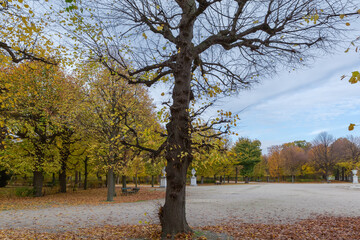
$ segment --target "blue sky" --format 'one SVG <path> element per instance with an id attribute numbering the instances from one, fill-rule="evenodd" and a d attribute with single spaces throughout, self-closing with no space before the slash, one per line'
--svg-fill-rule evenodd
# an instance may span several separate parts
<path id="1" fill-rule="evenodd" d="M 267 80 L 256 86 L 250 91 L 241 93 L 237 96 L 224 100 L 220 105 L 225 106 L 233 112 L 238 112 L 241 120 L 235 130 L 240 136 L 259 139 L 262 143 L 263 153 L 269 146 L 297 140 L 303 140 L 312 141 L 319 132 L 326 131 L 336 137 L 343 137 L 350 134 L 357 135 L 360 129 L 350 132 L 346 129 L 350 123 L 360 123 L 360 111 L 359 84 L 351 85 L 346 79 L 340 80 L 342 75 L 347 74 L 360 69 L 360 54 L 353 52 L 345 53 L 341 51 L 336 54 L 325 56 L 317 60 L 311 67 L 291 72 L 283 72 Z"/>
<path id="2" fill-rule="evenodd" d="M 216 105 L 207 115 L 215 114 L 216 110 L 221 109 L 238 113 L 241 120 L 233 130 L 241 136 L 261 140 L 264 154 L 269 146 L 299 140 L 312 141 L 318 133 L 325 131 L 337 138 L 352 134 L 356 136 L 360 134 L 360 126 L 350 133 L 347 128 L 350 123 L 360 123 L 360 100 L 359 96 L 360 84 L 351 85 L 346 79 L 341 80 L 341 75 L 350 75 L 352 71 L 360 70 L 360 53 L 356 53 L 353 49 L 344 54 L 347 45 L 339 48 L 335 53 L 317 58 L 310 66 L 293 71 L 282 71 L 254 86 L 251 90 L 242 92 L 238 95 L 218 101 Z M 164 90 L 158 87 L 149 91 L 157 104 L 167 99 L 157 97 Z M 236 141 L 235 137 L 231 138 Z"/>

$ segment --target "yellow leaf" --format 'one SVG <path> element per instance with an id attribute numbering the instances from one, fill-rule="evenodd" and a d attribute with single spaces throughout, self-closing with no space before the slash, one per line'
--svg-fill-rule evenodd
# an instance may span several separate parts
<path id="1" fill-rule="evenodd" d="M 354 126 L 356 125 L 351 123 L 348 128 L 349 132 L 350 131 L 354 130 Z"/>
<path id="2" fill-rule="evenodd" d="M 343 19 L 345 16 L 345 14 L 341 14 L 340 17 L 340 19 Z"/>
<path id="3" fill-rule="evenodd" d="M 158 31 L 162 31 L 163 27 L 164 26 L 158 26 L 157 29 Z"/>
<path id="4" fill-rule="evenodd" d="M 254 24 L 259 23 L 259 21 L 257 20 L 252 23 Z"/>
<path id="5" fill-rule="evenodd" d="M 141 35 L 146 39 L 147 39 L 147 35 L 144 33 Z"/>
<path id="6" fill-rule="evenodd" d="M 347 21 L 346 26 L 350 26 L 350 23 L 348 22 Z"/>

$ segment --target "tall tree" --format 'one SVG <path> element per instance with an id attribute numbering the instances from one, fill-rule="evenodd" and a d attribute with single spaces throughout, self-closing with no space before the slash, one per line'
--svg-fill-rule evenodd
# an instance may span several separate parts
<path id="1" fill-rule="evenodd" d="M 297 145 L 293 143 L 287 144 L 283 144 L 282 149 L 280 153 L 280 157 L 283 158 L 283 159 L 285 174 L 289 175 L 292 177 L 292 181 L 294 184 L 295 180 L 295 176 L 301 173 L 301 167 L 305 162 L 307 158 L 306 152 L 303 148 L 296 146 Z"/>
<path id="2" fill-rule="evenodd" d="M 24 146 L 27 153 L 32 159 L 33 183 L 36 196 L 41 196 L 44 177 L 44 169 L 46 162 L 54 158 L 53 145 L 56 138 L 60 133 L 61 116 L 65 116 L 72 103 L 69 93 L 72 88 L 72 84 L 66 77 L 59 67 L 42 63 L 25 63 L 15 66 L 10 66 L 4 71 L 0 73 L 0 81 L 5 81 L 9 91 L 4 103 L 7 107 L 4 112 L 6 117 L 10 119 L 7 128 L 9 134 L 20 138 L 26 141 Z"/>
<path id="3" fill-rule="evenodd" d="M 192 160 L 192 134 L 193 130 L 189 108 L 192 100 L 201 101 L 203 95 L 214 97 L 220 94 L 227 95 L 245 88 L 249 88 L 251 84 L 285 66 L 293 68 L 309 58 L 309 49 L 323 49 L 332 44 L 332 37 L 337 38 L 337 27 L 344 22 L 336 16 L 353 9 L 350 1 L 326 0 L 264 1 L 212 0 L 178 0 L 174 1 L 162 0 L 115 1 L 111 0 L 100 1 L 96 0 L 78 2 L 70 0 L 66 7 L 69 11 L 72 23 L 65 24 L 73 38 L 78 39 L 77 48 L 90 51 L 85 52 L 90 58 L 102 62 L 112 73 L 125 79 L 130 83 L 151 85 L 163 81 L 172 83 L 170 114 L 169 122 L 166 126 L 168 134 L 166 143 L 167 177 L 166 202 L 159 215 L 164 237 L 168 234 L 191 231 L 185 217 L 185 187 L 187 170 Z M 113 62 L 119 66 L 114 67 Z"/>
<path id="4" fill-rule="evenodd" d="M 161 131 L 155 119 L 155 115 L 153 112 L 153 106 L 146 90 L 143 86 L 137 85 L 132 85 L 120 80 L 100 65 L 96 64 L 94 65 L 88 64 L 82 69 L 81 76 L 87 84 L 88 92 L 88 102 L 90 105 L 93 121 L 85 123 L 94 133 L 97 139 L 96 155 L 102 159 L 107 173 L 107 182 L 108 191 L 107 200 L 112 202 L 115 188 L 114 173 L 117 170 L 123 170 L 129 163 L 130 159 L 135 159 L 135 155 L 138 155 L 140 149 L 132 148 L 133 146 L 140 145 L 144 147 L 151 147 L 159 143 L 146 137 L 151 135 L 151 132 Z"/>
<path id="5" fill-rule="evenodd" d="M 333 151 L 331 151 L 331 146 L 334 141 L 335 141 L 334 137 L 326 132 L 321 132 L 313 141 L 313 147 L 310 152 L 310 156 L 313 161 L 313 162 L 317 169 L 321 170 L 323 173 L 324 179 L 326 179 L 326 181 L 329 181 L 329 176 L 333 169 L 337 160 L 336 159 L 333 154 Z"/>
<path id="6" fill-rule="evenodd" d="M 233 150 L 235 153 L 236 165 L 239 165 L 243 167 L 240 169 L 240 173 L 245 177 L 245 183 L 249 182 L 248 178 L 252 173 L 254 169 L 254 166 L 261 161 L 261 142 L 258 140 L 251 140 L 247 138 L 240 138 L 235 144 L 234 148 L 233 146 Z"/>
<path id="7" fill-rule="evenodd" d="M 278 179 L 278 183 L 280 180 L 280 176 L 282 176 L 284 172 L 284 166 L 283 159 L 280 154 L 281 152 L 281 146 L 277 145 L 276 145 L 269 147 L 268 151 L 269 151 L 268 163 L 270 176 L 273 177 L 277 177 Z"/>

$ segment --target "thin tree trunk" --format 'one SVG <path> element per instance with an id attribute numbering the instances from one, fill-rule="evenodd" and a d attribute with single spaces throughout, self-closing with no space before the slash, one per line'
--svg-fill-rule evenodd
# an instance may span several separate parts
<path id="1" fill-rule="evenodd" d="M 33 174 L 33 180 L 34 196 L 37 197 L 41 197 L 43 195 L 42 192 L 44 178 L 43 173 L 42 171 L 34 171 Z"/>
<path id="2" fill-rule="evenodd" d="M 201 176 L 201 184 L 204 184 L 204 176 Z"/>
<path id="3" fill-rule="evenodd" d="M 115 187 L 114 189 L 114 170 L 111 166 L 111 168 L 109 168 L 107 175 L 107 201 L 113 201 Z"/>
<path id="4" fill-rule="evenodd" d="M 152 174 L 151 179 L 151 187 L 154 187 L 155 178 Z"/>
<path id="5" fill-rule="evenodd" d="M 236 165 L 235 169 L 236 173 L 235 179 L 235 183 L 238 183 L 238 168 Z"/>
<path id="6" fill-rule="evenodd" d="M 230 183 L 230 176 L 228 176 L 228 183 Z"/>
<path id="7" fill-rule="evenodd" d="M 86 156 L 84 162 L 84 190 L 87 190 L 87 186 L 88 170 L 88 156 Z"/>
<path id="8" fill-rule="evenodd" d="M 292 176 L 292 183 L 296 182 L 295 181 L 295 178 L 293 174 Z"/>

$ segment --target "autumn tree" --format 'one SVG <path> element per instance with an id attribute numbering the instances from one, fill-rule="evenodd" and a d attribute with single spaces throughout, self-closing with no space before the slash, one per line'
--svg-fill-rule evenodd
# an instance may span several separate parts
<path id="1" fill-rule="evenodd" d="M 261 142 L 258 140 L 251 140 L 247 138 L 240 138 L 235 144 L 234 148 L 233 146 L 233 150 L 235 153 L 235 157 L 236 165 L 243 166 L 240 170 L 241 175 L 245 177 L 245 183 L 249 183 L 249 177 L 252 173 L 254 169 L 254 166 L 261 161 Z"/>
<path id="2" fill-rule="evenodd" d="M 28 158 L 33 159 L 31 163 L 31 168 L 33 172 L 33 183 L 35 192 L 35 196 L 41 196 L 44 177 L 44 169 L 49 161 L 54 161 L 57 155 L 53 145 L 58 135 L 59 137 L 61 130 L 61 122 L 72 105 L 72 99 L 68 98 L 73 84 L 66 77 L 59 67 L 42 63 L 24 63 L 17 66 L 9 66 L 5 71 L 1 72 L 0 78 L 5 81 L 9 91 L 4 103 L 7 106 L 6 111 L 6 116 L 9 120 L 6 126 L 10 136 L 14 136 L 24 142 L 23 149 L 26 150 Z"/>
<path id="3" fill-rule="evenodd" d="M 327 181 L 329 181 L 328 177 L 332 171 L 337 161 L 333 154 L 333 152 L 331 149 L 331 144 L 335 141 L 334 137 L 326 132 L 322 132 L 314 139 L 312 144 L 313 146 L 310 152 L 310 157 L 312 160 L 315 167 L 321 171 L 322 171 L 324 179 Z"/>
<path id="4" fill-rule="evenodd" d="M 283 158 L 281 158 L 281 146 L 277 145 L 275 145 L 268 148 L 268 164 L 270 176 L 275 178 L 276 176 L 278 179 L 278 183 L 280 180 L 280 176 L 282 176 L 284 172 L 284 167 Z"/>
<path id="5" fill-rule="evenodd" d="M 299 147 L 294 143 L 286 143 L 288 144 L 284 144 L 280 153 L 280 157 L 283 159 L 284 169 L 285 174 L 290 175 L 294 184 L 295 181 L 295 176 L 300 174 L 301 170 L 301 166 L 306 162 L 307 156 L 305 151 L 303 148 Z"/>
<path id="6" fill-rule="evenodd" d="M 131 165 L 129 161 L 137 159 L 140 150 L 132 147 L 138 145 L 150 148 L 162 143 L 156 140 L 151 133 L 160 132 L 159 126 L 156 121 L 151 101 L 145 88 L 139 85 L 130 85 L 114 76 L 103 67 L 89 64 L 83 68 L 79 74 L 86 84 L 85 87 L 88 88 L 88 102 L 91 110 L 88 114 L 92 116 L 92 120 L 84 123 L 93 132 L 97 139 L 96 147 L 93 149 L 96 151 L 95 155 L 100 158 L 104 164 L 104 168 L 107 173 L 107 181 L 108 191 L 107 200 L 112 202 L 115 188 L 114 171 L 123 171 L 127 165 Z"/>
<path id="7" fill-rule="evenodd" d="M 159 215 L 162 227 L 163 235 L 191 231 L 185 217 L 185 187 L 187 170 L 192 161 L 192 135 L 194 131 L 189 109 L 192 101 L 200 101 L 204 95 L 211 97 L 231 94 L 246 88 L 284 66 L 292 68 L 309 59 L 310 49 L 324 49 L 334 43 L 329 40 L 338 39 L 338 26 L 345 21 L 338 18 L 339 15 L 353 10 L 350 1 L 320 0 L 273 1 L 197 0 L 156 1 L 148 0 L 130 1 L 96 0 L 79 2 L 70 0 L 65 8 L 72 7 L 68 17 L 73 22 L 64 24 L 72 38 L 79 40 L 75 46 L 91 59 L 101 62 L 115 75 L 133 84 L 144 84 L 148 86 L 164 81 L 172 84 L 169 122 L 166 126 L 167 132 L 166 150 L 167 168 L 167 177 L 166 202 Z"/>
<path id="8" fill-rule="evenodd" d="M 38 1 L 8 0 L 0 1 L 0 19 L 2 23 L 0 27 L 0 60 L 3 62 L 11 62 L 18 63 L 27 60 L 33 60 L 55 65 L 57 62 L 54 58 L 55 56 L 59 56 L 60 53 L 64 53 L 64 47 L 54 46 L 54 42 L 51 41 L 52 36 L 45 30 L 48 24 L 44 15 L 44 12 L 35 10 L 36 9 L 43 5 Z"/>

